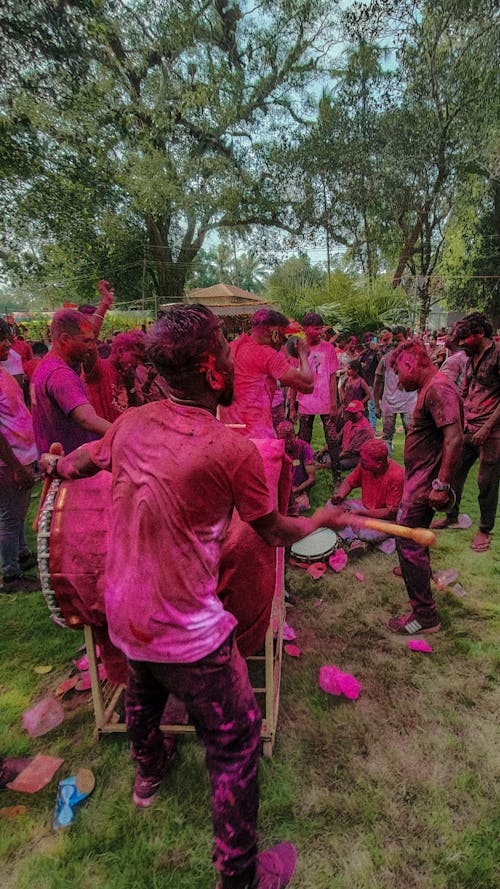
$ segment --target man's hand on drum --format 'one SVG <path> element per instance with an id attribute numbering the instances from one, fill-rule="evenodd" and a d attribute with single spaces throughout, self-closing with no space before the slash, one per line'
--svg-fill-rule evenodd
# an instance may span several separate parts
<path id="1" fill-rule="evenodd" d="M 54 474 L 54 466 L 60 457 L 64 456 L 64 451 L 60 443 L 56 442 L 51 447 L 50 453 L 43 453 L 40 458 L 39 465 L 45 477 L 48 477 Z"/>
<path id="2" fill-rule="evenodd" d="M 329 528 L 332 530 L 342 529 L 346 526 L 344 509 L 340 508 L 333 509 L 325 507 L 321 507 L 316 510 L 312 517 L 316 523 L 318 521 L 318 527 L 324 527 Z"/>

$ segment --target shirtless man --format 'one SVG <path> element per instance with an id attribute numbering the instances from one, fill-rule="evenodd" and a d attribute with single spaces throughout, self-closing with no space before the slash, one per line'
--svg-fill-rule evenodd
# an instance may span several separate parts
<path id="1" fill-rule="evenodd" d="M 233 392 L 233 360 L 218 319 L 203 305 L 173 307 L 154 325 L 147 338 L 150 358 L 169 384 L 170 398 L 123 413 L 101 440 L 62 458 L 46 455 L 41 462 L 49 473 L 68 479 L 90 476 L 102 469 L 112 472 L 113 500 L 106 578 L 106 611 L 111 639 L 130 660 L 125 714 L 136 767 L 134 802 L 143 808 L 153 803 L 167 764 L 159 723 L 170 691 L 183 702 L 205 748 L 212 789 L 212 809 L 215 837 L 214 864 L 220 874 L 217 889 L 281 889 L 289 884 L 295 868 L 295 848 L 285 842 L 257 855 L 258 771 L 261 717 L 248 676 L 247 667 L 234 642 L 235 618 L 224 609 L 216 594 L 222 547 L 234 507 L 269 546 L 287 546 L 321 526 L 338 528 L 338 513 L 321 508 L 310 518 L 283 517 L 274 507 L 266 484 L 263 462 L 254 444 L 216 420 L 217 406 L 231 404 Z"/>
<path id="2" fill-rule="evenodd" d="M 398 516 L 398 522 L 409 527 L 429 527 L 436 509 L 444 510 L 448 504 L 454 473 L 460 454 L 463 435 L 463 406 L 457 390 L 453 383 L 440 373 L 432 362 L 424 345 L 418 341 L 404 341 L 391 353 L 391 365 L 398 378 L 400 386 L 407 392 L 418 392 L 412 424 L 407 434 L 404 453 L 405 475 L 402 504 Z M 408 616 L 391 618 L 387 623 L 390 630 L 405 635 L 436 632 L 440 630 L 440 622 L 430 585 L 431 575 L 429 550 L 409 539 L 398 539 L 397 546 L 402 576 L 406 586 L 412 610 Z"/>

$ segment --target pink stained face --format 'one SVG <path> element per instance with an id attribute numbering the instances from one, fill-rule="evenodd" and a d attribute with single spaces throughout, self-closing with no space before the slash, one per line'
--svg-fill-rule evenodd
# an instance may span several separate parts
<path id="1" fill-rule="evenodd" d="M 399 381 L 399 385 L 406 391 L 414 391 L 418 388 L 420 379 L 418 358 L 409 352 L 402 352 L 398 358 L 394 369 Z"/>
<path id="2" fill-rule="evenodd" d="M 79 363 L 91 357 L 94 347 L 94 333 L 91 325 L 83 324 L 79 327 L 79 332 L 69 337 L 69 356 L 72 362 Z"/>
<path id="3" fill-rule="evenodd" d="M 482 343 L 483 338 L 483 334 L 479 334 L 471 334 L 464 338 L 460 338 L 458 342 L 459 347 L 464 350 L 467 356 L 472 356 L 480 350 Z"/>
<path id="4" fill-rule="evenodd" d="M 322 339 L 323 327 L 322 325 L 312 326 L 313 325 L 304 327 L 308 342 L 311 344 L 317 344 Z"/>
<path id="5" fill-rule="evenodd" d="M 117 366 L 124 372 L 130 369 L 136 369 L 138 365 L 144 358 L 145 350 L 140 346 L 134 346 L 121 350 L 117 356 Z"/>
<path id="6" fill-rule="evenodd" d="M 377 459 L 363 455 L 361 458 L 361 465 L 364 470 L 377 476 L 383 474 L 387 468 L 388 462 L 388 457 L 384 457 Z"/>
<path id="7" fill-rule="evenodd" d="M 277 438 L 285 441 L 285 451 L 288 453 L 292 453 L 294 448 L 294 444 L 296 440 L 296 436 L 293 429 L 288 432 L 284 433 L 280 432 L 277 433 Z"/>

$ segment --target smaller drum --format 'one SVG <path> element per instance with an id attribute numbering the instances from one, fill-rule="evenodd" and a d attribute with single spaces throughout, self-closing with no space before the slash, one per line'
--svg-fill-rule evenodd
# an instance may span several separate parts
<path id="1" fill-rule="evenodd" d="M 338 546 L 338 536 L 334 531 L 326 528 L 320 528 L 293 544 L 291 548 L 291 555 L 299 562 L 311 563 L 317 561 L 322 561 L 332 554 Z"/>

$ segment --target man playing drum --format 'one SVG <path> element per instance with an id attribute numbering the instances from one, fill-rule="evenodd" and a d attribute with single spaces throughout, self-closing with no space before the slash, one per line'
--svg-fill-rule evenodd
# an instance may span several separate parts
<path id="1" fill-rule="evenodd" d="M 234 641 L 235 618 L 224 610 L 216 592 L 221 549 L 234 507 L 269 546 L 287 546 L 322 526 L 337 528 L 340 513 L 319 508 L 311 518 L 292 518 L 281 515 L 270 501 L 262 460 L 253 443 L 214 419 L 218 405 L 230 405 L 233 393 L 233 364 L 230 350 L 215 315 L 203 305 L 173 307 L 148 333 L 149 353 L 159 372 L 167 379 L 171 394 L 167 400 L 144 405 L 121 416 L 101 440 L 61 458 L 46 454 L 42 462 L 48 473 L 65 478 L 82 478 L 104 469 L 112 473 L 112 512 L 106 578 L 106 610 L 111 639 L 129 658 L 129 675 L 126 698 L 126 721 L 136 768 L 134 803 L 145 808 L 153 802 L 168 763 L 159 724 L 170 691 L 183 701 L 205 749 L 212 790 L 212 812 L 215 836 L 214 864 L 220 875 L 217 889 L 279 889 L 288 885 L 295 869 L 295 848 L 285 842 L 257 855 L 258 770 L 261 717 L 243 660 Z"/>

